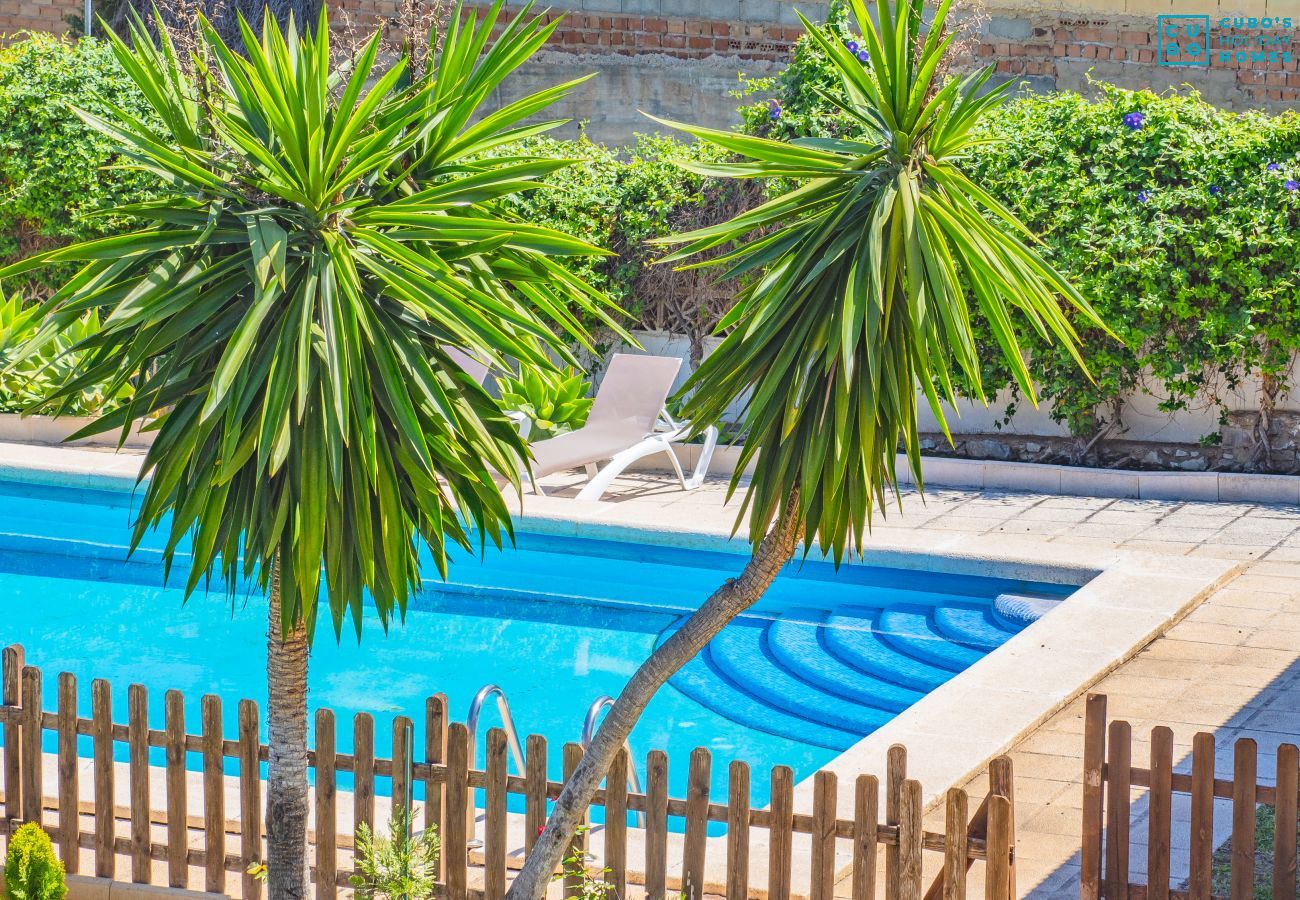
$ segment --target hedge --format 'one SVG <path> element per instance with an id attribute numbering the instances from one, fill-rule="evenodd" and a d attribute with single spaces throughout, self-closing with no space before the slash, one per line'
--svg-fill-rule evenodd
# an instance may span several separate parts
<path id="1" fill-rule="evenodd" d="M 1141 389 L 1156 394 L 1166 412 L 1206 403 L 1224 409 L 1225 393 L 1248 375 L 1261 379 L 1271 393 L 1283 386 L 1300 345 L 1300 113 L 1224 112 L 1193 93 L 1129 91 L 1096 82 L 1094 99 L 1068 92 L 1026 96 L 1006 104 L 989 119 L 986 144 L 971 154 L 965 171 L 1013 210 L 1045 242 L 1047 255 L 1093 302 L 1118 339 L 1097 331 L 1084 332 L 1083 351 L 1095 381 L 1081 378 L 1073 361 L 1026 328 L 1021 334 L 1044 398 L 1052 402 L 1051 415 L 1078 435 L 1092 435 L 1114 423 L 1124 397 Z M 839 92 L 815 43 L 807 38 L 797 43 L 790 65 L 778 77 L 749 84 L 749 93 L 769 95 L 741 108 L 745 130 L 778 138 L 853 136 L 861 133 L 826 100 Z M 984 374 L 986 393 L 1005 388 L 1018 398 L 1008 371 L 996 365 Z M 834 9 L 825 30 L 840 41 L 856 41 Z"/>
<path id="2" fill-rule="evenodd" d="M 105 116 L 114 104 L 138 116 L 147 114 L 143 101 L 116 63 L 106 44 L 97 40 L 68 41 L 40 33 L 0 49 L 0 262 L 30 253 L 52 244 L 112 233 L 122 225 L 120 218 L 102 215 L 104 210 L 149 196 L 153 177 L 140 172 L 104 168 L 122 163 L 108 138 L 92 130 L 72 111 L 76 108 Z M 56 273 L 37 286 L 47 287 L 58 277 Z"/>

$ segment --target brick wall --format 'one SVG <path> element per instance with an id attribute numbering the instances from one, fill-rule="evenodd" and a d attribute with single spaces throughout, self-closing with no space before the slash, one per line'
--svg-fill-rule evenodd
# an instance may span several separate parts
<path id="1" fill-rule="evenodd" d="M 1220 16 L 1211 16 L 1210 66 L 1182 67 L 1157 64 L 1157 15 L 1165 10 L 1167 0 L 1159 0 L 1152 15 L 1127 15 L 1032 13 L 1001 9 L 992 11 L 976 51 L 981 65 L 993 64 L 1004 80 L 1025 80 L 1033 90 L 1089 90 L 1088 76 L 1127 88 L 1180 89 L 1185 85 L 1195 88 L 1210 102 L 1231 109 L 1261 107 L 1279 112 L 1300 100 L 1300 0 L 1292 0 L 1293 29 L 1220 28 Z M 1257 1 L 1229 17 L 1257 15 L 1265 6 Z M 1267 46 L 1255 46 L 1265 34 L 1269 40 Z"/>
<path id="2" fill-rule="evenodd" d="M 66 17 L 70 15 L 80 18 L 84 8 L 82 0 L 0 0 L 0 41 L 26 31 L 40 31 L 62 33 L 68 29 Z"/>

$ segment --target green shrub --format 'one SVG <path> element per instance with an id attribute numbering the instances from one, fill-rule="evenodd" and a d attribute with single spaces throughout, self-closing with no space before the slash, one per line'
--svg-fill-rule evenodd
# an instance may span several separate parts
<path id="1" fill-rule="evenodd" d="M 22 825 L 11 837 L 4 869 L 4 900 L 62 900 L 67 892 L 67 887 L 64 866 L 55 854 L 50 838 L 35 822 Z"/>
<path id="2" fill-rule="evenodd" d="M 1068 93 L 1027 98 L 1008 105 L 991 123 L 988 136 L 995 139 L 975 156 L 967 170 L 1008 204 L 1049 246 L 1048 258 L 1069 275 L 1120 337 L 1119 343 L 1100 333 L 1086 333 L 1083 352 L 1097 380 L 1095 385 L 1077 377 L 1065 356 L 1031 337 L 1029 344 L 1044 397 L 1054 402 L 1053 415 L 1081 434 L 1095 429 L 1094 410 L 1135 389 L 1157 391 L 1162 409 L 1173 411 L 1204 403 L 1223 405 L 1226 391 L 1250 373 L 1271 382 L 1283 376 L 1300 344 L 1300 180 L 1300 114 L 1225 113 L 1196 96 L 1127 91 L 1099 83 L 1097 101 Z M 1005 383 L 998 371 L 992 383 Z"/>
<path id="3" fill-rule="evenodd" d="M 76 108 L 103 114 L 114 104 L 137 116 L 146 116 L 145 106 L 105 43 L 90 38 L 73 42 L 41 34 L 0 49 L 0 262 L 27 255 L 49 245 L 116 232 L 124 220 L 103 212 L 121 204 L 149 198 L 156 179 L 150 174 L 119 168 L 105 168 L 123 163 L 108 138 L 88 128 L 72 110 Z M 46 273 L 39 286 L 55 285 L 73 269 Z"/>
<path id="4" fill-rule="evenodd" d="M 1118 336 L 1118 340 L 1098 330 L 1084 331 L 1081 351 L 1096 381 L 1082 378 L 1068 355 L 1032 332 L 1021 336 L 1051 415 L 1079 435 L 1092 435 L 1114 421 L 1123 397 L 1137 390 L 1153 392 L 1165 412 L 1206 405 L 1224 408 L 1227 391 L 1249 376 L 1262 379 L 1268 392 L 1280 389 L 1300 341 L 1300 115 L 1223 112 L 1193 94 L 1132 92 L 1098 83 L 1094 100 L 1071 92 L 1026 96 L 991 114 L 985 130 L 989 142 L 973 151 L 964 171 L 1005 204 L 1046 243 L 1046 258 L 1076 284 Z M 812 40 L 798 41 L 788 67 L 776 78 L 748 83 L 749 96 L 771 91 L 772 98 L 741 108 L 746 131 L 777 138 L 857 137 L 862 130 L 835 109 L 830 67 Z M 1019 395 L 999 354 L 986 352 L 985 393 L 1007 387 L 1013 398 L 1005 413 L 1013 414 Z M 856 40 L 834 10 L 826 29 L 844 42 Z M 978 333 L 991 345 L 989 329 L 977 316 Z"/>
<path id="5" fill-rule="evenodd" d="M 23 305 L 17 294 L 6 298 L 0 293 L 0 412 L 16 413 L 29 411 L 50 412 L 57 411 L 39 406 L 42 399 L 51 395 L 56 387 L 69 381 L 81 361 L 82 353 L 72 349 L 79 341 L 99 331 L 99 314 L 92 310 L 68 330 L 54 334 L 40 334 L 40 305 Z M 104 385 L 92 385 L 80 391 L 66 403 L 56 409 L 61 414 L 79 416 L 97 415 L 113 401 L 125 400 L 130 394 L 130 387 L 126 386 L 110 393 Z"/>
<path id="6" fill-rule="evenodd" d="M 668 317 L 661 307 L 720 292 L 731 293 L 728 285 L 714 285 L 715 273 L 675 272 L 669 267 L 650 265 L 661 253 L 645 243 L 647 239 L 729 218 L 759 196 L 753 186 L 692 173 L 676 164 L 683 161 L 707 162 L 719 158 L 718 152 L 705 145 L 683 143 L 671 137 L 640 135 L 632 146 L 619 150 L 583 137 L 566 141 L 538 137 L 503 150 L 508 154 L 524 148 L 528 153 L 579 160 L 576 164 L 546 178 L 549 189 L 518 194 L 508 200 L 514 213 L 527 221 L 554 228 L 616 252 L 616 257 L 565 260 L 577 273 L 604 291 L 636 321 L 651 326 L 667 317 L 683 332 L 698 328 L 701 337 L 716 324 L 718 310 L 670 309 Z"/>
<path id="7" fill-rule="evenodd" d="M 434 830 L 429 829 L 416 834 L 412 833 L 412 818 L 410 809 L 397 809 L 389 823 L 390 838 L 375 835 L 366 823 L 359 825 L 356 834 L 356 873 L 349 878 L 358 900 L 424 900 L 433 896 L 437 877 L 440 842 Z"/>

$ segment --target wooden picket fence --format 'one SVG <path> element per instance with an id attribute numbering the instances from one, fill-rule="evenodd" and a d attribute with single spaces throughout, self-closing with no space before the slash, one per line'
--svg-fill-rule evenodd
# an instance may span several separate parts
<path id="1" fill-rule="evenodd" d="M 1149 768 L 1132 765 L 1132 728 L 1125 720 L 1108 721 L 1106 696 L 1093 693 L 1087 699 L 1085 721 L 1083 817 L 1080 900 L 1213 900 L 1224 895 L 1213 893 L 1214 799 L 1231 799 L 1231 900 L 1253 900 L 1256 892 L 1256 804 L 1275 805 L 1277 823 L 1271 879 L 1274 900 L 1297 897 L 1297 807 L 1300 796 L 1300 758 L 1294 743 L 1278 746 L 1275 786 L 1258 784 L 1258 747 L 1254 739 L 1242 738 L 1235 742 L 1232 780 L 1215 778 L 1215 742 L 1213 734 L 1201 732 L 1194 736 L 1190 774 L 1173 772 L 1174 735 L 1170 728 L 1160 725 L 1151 732 Z M 1171 886 L 1174 794 L 1190 794 L 1190 833 L 1187 890 Z M 1131 803 L 1134 788 L 1148 788 L 1147 883 L 1135 883 L 1130 873 Z"/>
<path id="2" fill-rule="evenodd" d="M 836 774 L 817 772 L 811 814 L 795 813 L 792 769 L 778 765 L 771 770 L 771 803 L 766 809 L 750 808 L 750 769 L 742 762 L 731 762 L 726 802 L 710 798 L 711 756 L 704 748 L 690 754 L 687 797 L 668 797 L 668 758 L 660 751 L 648 753 L 644 794 L 627 790 L 627 751 L 620 753 L 593 805 L 604 807 L 604 824 L 577 838 L 579 846 L 599 835 L 604 853 L 588 870 L 612 884 L 617 898 L 627 897 L 629 883 L 650 898 L 718 893 L 735 900 L 751 896 L 751 853 L 767 853 L 765 896 L 778 900 L 793 897 L 795 835 L 808 853 L 810 900 L 831 900 L 835 883 L 851 878 L 853 900 L 962 900 L 968 896 L 968 869 L 983 860 L 985 900 L 1015 900 L 1012 774 L 1008 757 L 991 764 L 988 794 L 971 817 L 966 791 L 947 792 L 943 834 L 924 830 L 921 784 L 906 777 L 906 750 L 897 745 L 889 751 L 885 790 L 872 775 L 855 779 L 852 816 L 838 817 Z M 94 875 L 115 878 L 120 856 L 128 861 L 131 882 L 149 883 L 157 861 L 171 887 L 190 887 L 190 869 L 203 871 L 201 889 L 224 894 L 238 875 L 240 896 L 256 900 L 263 891 L 248 869 L 263 858 L 263 791 L 260 768 L 269 751 L 259 740 L 259 711 L 254 701 L 239 701 L 237 737 L 223 735 L 221 698 L 202 697 L 200 733 L 186 732 L 184 697 L 177 691 L 165 692 L 165 728 L 150 729 L 146 688 L 131 684 L 125 725 L 114 720 L 109 683 L 97 678 L 91 685 L 91 718 L 78 716 L 78 682 L 69 672 L 59 675 L 56 710 L 42 709 L 42 672 L 25 664 L 20 645 L 3 651 L 3 834 L 24 822 L 39 822 L 51 835 L 70 873 L 79 873 L 80 849 L 92 850 Z M 411 809 L 413 784 L 424 784 L 423 825 L 437 829 L 443 846 L 438 897 L 498 900 L 504 896 L 510 871 L 531 847 L 564 783 L 547 780 L 547 741 L 539 735 L 527 737 L 524 775 L 507 773 L 507 736 L 498 728 L 487 733 L 485 770 L 473 769 L 473 739 L 463 724 L 449 720 L 445 695 L 434 695 L 426 700 L 423 759 L 415 759 L 412 720 L 398 715 L 393 721 L 392 759 L 375 758 L 373 717 L 363 713 L 354 716 L 352 754 L 336 752 L 336 717 L 324 708 L 315 715 L 313 848 L 316 898 L 334 898 L 352 873 L 350 855 L 356 826 L 375 822 L 376 778 L 391 779 L 391 805 Z M 93 800 L 81 801 L 76 743 L 79 735 L 93 741 Z M 129 805 L 114 805 L 115 743 L 128 746 Z M 40 748 L 44 731 L 57 733 L 57 784 L 46 785 Z M 189 808 L 187 755 L 201 755 L 202 814 Z M 165 748 L 164 798 L 151 797 L 149 748 Z M 352 822 L 339 822 L 337 773 L 352 773 Z M 726 862 L 725 884 L 708 883 L 705 866 L 710 849 Z M 480 842 L 469 840 L 476 790 L 484 790 Z M 565 744 L 562 759 L 566 779 L 582 758 L 579 744 Z M 681 874 L 669 877 L 669 847 L 680 843 Z M 924 890 L 923 852 L 929 852 L 938 877 Z M 238 781 L 238 809 L 226 810 L 226 783 Z M 508 794 L 524 796 L 523 817 L 507 812 Z M 685 817 L 685 834 L 670 838 L 668 816 Z M 726 823 L 726 839 L 707 838 L 710 822 Z M 238 761 L 238 776 L 226 775 L 226 760 Z M 644 826 L 629 826 L 629 814 L 644 815 Z M 629 850 L 640 850 L 640 867 L 633 866 Z"/>

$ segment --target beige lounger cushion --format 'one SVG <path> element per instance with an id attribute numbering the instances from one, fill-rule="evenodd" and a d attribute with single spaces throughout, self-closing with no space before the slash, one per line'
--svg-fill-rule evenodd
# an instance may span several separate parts
<path id="1" fill-rule="evenodd" d="M 533 475 L 537 477 L 606 460 L 632 447 L 652 433 L 681 366 L 680 358 L 622 354 L 615 354 L 598 390 L 585 427 L 531 445 L 534 456 Z"/>

